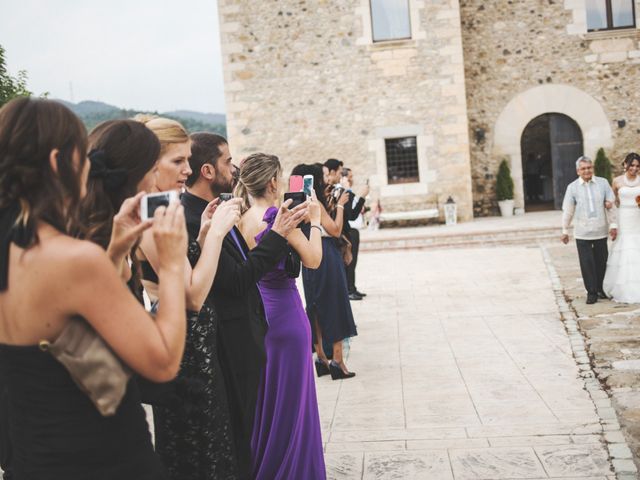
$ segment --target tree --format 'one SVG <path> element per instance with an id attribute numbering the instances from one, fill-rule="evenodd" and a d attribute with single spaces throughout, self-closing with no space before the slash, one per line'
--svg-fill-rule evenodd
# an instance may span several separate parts
<path id="1" fill-rule="evenodd" d="M 27 77 L 26 70 L 19 71 L 17 77 L 12 77 L 7 70 L 5 62 L 5 49 L 0 45 L 0 107 L 1 107 L 10 100 L 15 97 L 24 96 L 30 96 L 32 93 L 28 90 L 26 85 Z"/>
<path id="2" fill-rule="evenodd" d="M 514 189 L 514 185 L 513 181 L 507 161 L 503 159 L 500 164 L 497 179 L 496 192 L 498 201 L 508 200 L 512 200 L 514 197 L 513 191 Z"/>
<path id="3" fill-rule="evenodd" d="M 596 158 L 594 164 L 594 175 L 607 179 L 610 184 L 612 183 L 612 165 L 605 152 L 603 148 L 600 148 L 597 153 Z"/>

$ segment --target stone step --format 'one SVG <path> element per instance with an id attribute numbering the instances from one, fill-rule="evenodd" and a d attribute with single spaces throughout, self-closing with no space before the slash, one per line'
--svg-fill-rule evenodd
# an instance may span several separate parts
<path id="1" fill-rule="evenodd" d="M 540 228 L 477 232 L 473 232 L 451 235 L 446 234 L 432 235 L 422 233 L 418 235 L 385 235 L 378 238 L 371 236 L 361 239 L 360 251 L 380 251 L 412 249 L 427 249 L 444 248 L 485 247 L 508 245 L 536 245 L 540 243 L 559 242 L 560 233 L 558 228 Z"/>

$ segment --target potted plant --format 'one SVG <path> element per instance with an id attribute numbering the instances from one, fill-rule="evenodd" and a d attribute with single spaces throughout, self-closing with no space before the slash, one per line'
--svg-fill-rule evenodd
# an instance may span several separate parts
<path id="1" fill-rule="evenodd" d="M 594 175 L 607 179 L 610 184 L 612 183 L 612 165 L 605 152 L 603 148 L 600 148 L 597 152 L 596 158 L 594 164 Z"/>
<path id="2" fill-rule="evenodd" d="M 503 159 L 500 164 L 497 179 L 496 192 L 499 206 L 502 216 L 513 216 L 514 208 L 513 192 L 514 186 L 509 167 L 507 161 Z"/>

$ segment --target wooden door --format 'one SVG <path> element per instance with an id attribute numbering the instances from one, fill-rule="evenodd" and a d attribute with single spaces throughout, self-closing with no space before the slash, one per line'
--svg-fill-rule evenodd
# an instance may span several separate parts
<path id="1" fill-rule="evenodd" d="M 549 130 L 553 173 L 554 203 L 556 209 L 560 209 L 568 184 L 577 178 L 575 163 L 578 158 L 583 155 L 583 142 L 582 133 L 576 122 L 566 115 L 554 113 L 549 115 Z"/>

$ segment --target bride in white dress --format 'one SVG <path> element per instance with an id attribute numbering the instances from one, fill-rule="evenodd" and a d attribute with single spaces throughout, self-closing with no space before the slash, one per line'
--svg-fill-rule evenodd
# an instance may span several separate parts
<path id="1" fill-rule="evenodd" d="M 640 196 L 640 155 L 631 152 L 624 160 L 625 174 L 614 179 L 613 187 L 619 207 L 618 212 L 618 236 L 613 244 L 611 253 L 608 260 L 603 286 L 604 293 L 615 301 L 623 303 L 640 303 L 640 208 L 636 202 L 636 197 Z"/>

